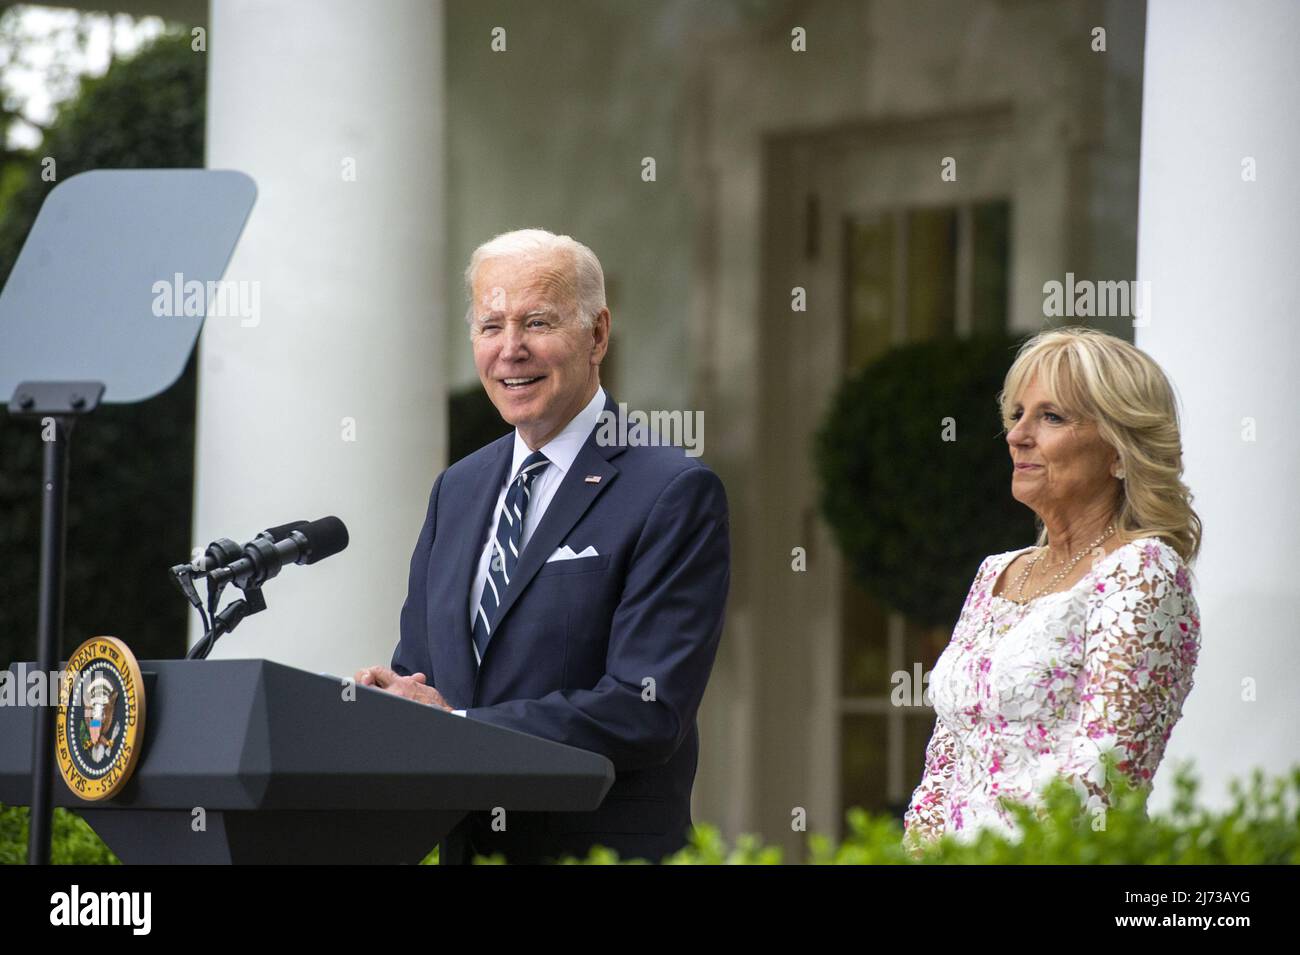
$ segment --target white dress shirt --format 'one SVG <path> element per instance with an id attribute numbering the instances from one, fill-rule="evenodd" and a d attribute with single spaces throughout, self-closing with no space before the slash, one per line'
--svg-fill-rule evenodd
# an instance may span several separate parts
<path id="1" fill-rule="evenodd" d="M 538 449 L 550 462 L 529 484 L 529 502 L 521 534 L 520 557 L 524 553 L 534 530 L 539 524 L 557 489 L 598 422 L 606 401 L 604 387 L 598 386 L 591 400 L 556 436 Z M 494 538 L 509 485 L 528 456 L 533 453 L 515 429 L 512 462 L 508 475 L 499 489 L 498 497 L 487 527 L 483 529 L 483 545 L 471 588 L 468 612 L 471 629 L 487 579 Z M 465 710 L 453 710 L 457 715 L 465 716 Z M 479 652 L 474 646 L 476 660 Z"/>

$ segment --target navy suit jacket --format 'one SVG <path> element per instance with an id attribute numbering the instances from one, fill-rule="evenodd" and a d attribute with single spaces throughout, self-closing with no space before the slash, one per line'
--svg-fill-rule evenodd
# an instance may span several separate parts
<path id="1" fill-rule="evenodd" d="M 410 566 L 408 595 L 400 615 L 400 639 L 390 666 L 401 675 L 422 672 L 452 706 L 477 719 L 602 754 L 613 762 L 617 777 L 599 809 L 589 812 L 507 812 L 504 832 L 492 832 L 487 813 L 474 812 L 454 831 L 443 851 L 505 854 L 510 862 L 537 862 L 568 853 L 583 855 L 595 843 L 655 862 L 686 844 L 699 743 L 696 716 L 718 647 L 730 577 L 729 519 L 725 492 L 717 475 L 677 446 L 601 445 L 599 422 L 566 473 L 523 552 L 506 592 L 481 666 L 475 664 L 469 613 L 470 588 L 499 492 L 512 460 L 514 431 L 456 463 L 437 476 Z M 564 543 L 577 553 L 594 546 L 597 556 L 545 562 Z M 617 413 L 617 404 L 606 395 L 606 410 Z"/>

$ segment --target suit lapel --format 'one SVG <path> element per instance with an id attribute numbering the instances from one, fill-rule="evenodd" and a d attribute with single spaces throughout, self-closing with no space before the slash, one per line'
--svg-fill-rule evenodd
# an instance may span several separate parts
<path id="1" fill-rule="evenodd" d="M 487 540 L 484 532 L 492 516 L 501 487 L 507 479 L 507 471 L 511 462 L 514 437 L 512 432 L 498 440 L 495 453 L 485 456 L 474 477 L 474 496 L 468 510 L 468 524 L 464 529 L 451 592 L 456 602 L 454 618 L 458 625 L 450 650 L 451 655 L 467 687 L 473 687 L 479 665 L 475 660 L 471 623 L 468 615 L 473 579 L 482 550 Z M 430 640 L 435 639 L 436 629 L 430 627 Z"/>
<path id="2" fill-rule="evenodd" d="M 505 593 L 485 658 L 500 639 L 506 617 L 532 579 L 582 516 L 618 476 L 618 469 L 609 461 L 625 448 L 616 444 L 602 445 L 596 441 L 601 429 L 599 419 L 552 498 L 541 521 L 528 541 Z M 607 391 L 605 409 L 617 415 L 617 406 Z M 600 476 L 599 482 L 586 482 L 587 475 Z"/>

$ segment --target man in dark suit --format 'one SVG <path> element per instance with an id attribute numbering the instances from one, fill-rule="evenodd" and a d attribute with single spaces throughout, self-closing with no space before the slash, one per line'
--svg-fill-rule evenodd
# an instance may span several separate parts
<path id="1" fill-rule="evenodd" d="M 699 743 L 696 716 L 719 643 L 729 580 L 729 524 L 725 493 L 717 475 L 679 448 L 617 439 L 626 429 L 600 427 L 602 411 L 617 415 L 618 405 L 600 388 L 599 368 L 608 348 L 610 323 L 599 262 L 585 245 L 540 229 L 500 235 L 474 252 L 468 271 L 470 332 L 479 378 L 501 416 L 517 430 L 457 462 L 437 477 L 411 562 L 408 595 L 400 615 L 400 639 L 390 665 L 359 671 L 357 680 L 462 715 L 603 754 L 613 762 L 617 777 L 600 808 L 591 812 L 507 812 L 502 832 L 486 813 L 472 813 L 443 846 L 455 855 L 501 853 L 511 862 L 536 862 L 605 845 L 624 857 L 658 860 L 686 844 Z"/>

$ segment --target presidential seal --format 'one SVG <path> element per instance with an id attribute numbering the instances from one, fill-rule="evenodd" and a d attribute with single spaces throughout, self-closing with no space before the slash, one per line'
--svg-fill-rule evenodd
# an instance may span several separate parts
<path id="1" fill-rule="evenodd" d="M 110 798 L 119 792 L 132 775 L 139 756 L 145 724 L 144 686 L 136 658 L 123 641 L 102 635 L 85 641 L 71 656 L 61 682 L 56 735 L 56 755 L 62 777 L 70 789 L 83 800 L 96 801 Z"/>

